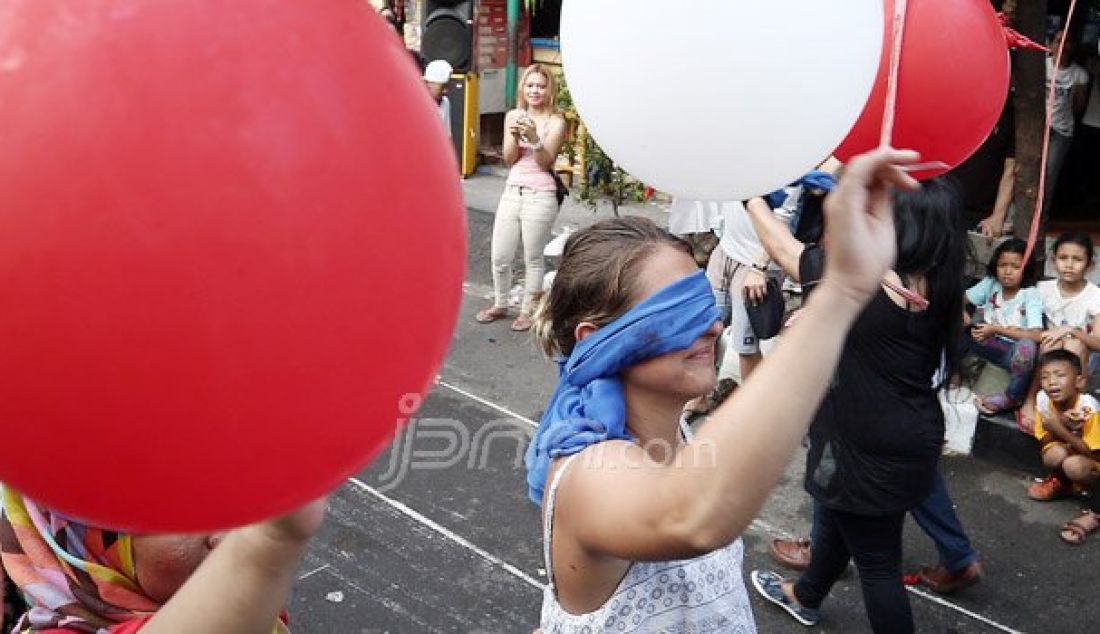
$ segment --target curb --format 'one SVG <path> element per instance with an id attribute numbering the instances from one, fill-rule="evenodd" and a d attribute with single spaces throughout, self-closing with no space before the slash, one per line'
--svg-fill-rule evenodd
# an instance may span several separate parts
<path id="1" fill-rule="evenodd" d="M 1046 470 L 1043 466 L 1040 457 L 1039 445 L 1036 439 L 1020 432 L 1016 427 L 1014 418 L 1009 416 L 993 416 L 981 415 L 975 433 L 971 456 L 979 460 L 1003 468 L 1015 471 L 1021 471 L 1040 477 L 1046 475 Z"/>

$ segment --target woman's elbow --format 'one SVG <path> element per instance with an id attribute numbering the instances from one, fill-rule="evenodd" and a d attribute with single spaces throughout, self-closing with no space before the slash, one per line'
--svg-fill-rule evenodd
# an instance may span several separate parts
<path id="1" fill-rule="evenodd" d="M 743 531 L 744 527 L 738 528 L 728 523 L 720 523 L 716 522 L 704 527 L 700 526 L 693 530 L 690 535 L 685 535 L 683 542 L 686 550 L 693 556 L 701 556 L 726 547 L 738 538 Z"/>
<path id="2" fill-rule="evenodd" d="M 683 558 L 696 557 L 704 555 L 727 546 L 739 537 L 747 526 L 741 522 L 733 522 L 717 518 L 709 518 L 699 515 L 670 521 L 665 530 L 669 543 L 676 544 L 677 556 Z"/>

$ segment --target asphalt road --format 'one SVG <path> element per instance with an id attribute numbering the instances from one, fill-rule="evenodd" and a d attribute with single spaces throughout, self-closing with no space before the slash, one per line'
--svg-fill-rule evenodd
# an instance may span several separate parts
<path id="1" fill-rule="evenodd" d="M 303 563 L 290 605 L 294 632 L 529 632 L 537 627 L 544 575 L 537 508 L 527 500 L 521 452 L 554 385 L 554 368 L 539 355 L 529 337 L 509 331 L 507 320 L 488 326 L 474 324 L 473 313 L 484 305 L 489 282 L 488 252 L 492 215 L 470 209 L 470 267 L 462 316 L 439 382 L 410 425 L 389 450 L 333 496 L 328 522 Z M 1081 547 L 1066 546 L 1058 539 L 1057 528 L 1076 512 L 1079 502 L 1033 503 L 1023 494 L 1028 477 L 963 457 L 945 459 L 944 468 L 961 516 L 983 558 L 987 574 L 981 583 L 947 599 L 917 589 L 910 595 L 919 632 L 1088 632 L 1100 621 L 1098 559 L 1100 536 Z M 807 532 L 810 500 L 801 488 L 801 455 L 747 534 L 745 570 L 770 566 L 765 547 L 773 536 Z M 855 572 L 843 578 L 824 607 L 820 632 L 869 632 Z M 932 545 L 912 522 L 906 528 L 906 570 L 934 560 Z M 798 631 L 802 627 L 752 595 L 760 632 Z M 777 385 L 776 397 L 789 396 Z"/>

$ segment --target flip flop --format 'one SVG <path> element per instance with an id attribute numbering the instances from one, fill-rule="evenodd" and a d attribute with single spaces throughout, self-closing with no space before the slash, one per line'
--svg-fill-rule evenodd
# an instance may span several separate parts
<path id="1" fill-rule="evenodd" d="M 511 325 L 511 330 L 518 332 L 524 332 L 529 330 L 533 326 L 533 322 L 530 316 L 521 313 L 513 322 Z"/>
<path id="2" fill-rule="evenodd" d="M 476 312 L 475 319 L 478 323 L 487 324 L 506 318 L 508 313 L 507 308 L 495 307 L 492 307 Z"/>
<path id="3" fill-rule="evenodd" d="M 1094 514 L 1089 511 L 1085 511 L 1082 516 L 1070 520 L 1064 524 L 1061 530 L 1060 536 L 1063 541 L 1071 545 L 1081 545 L 1086 541 L 1088 536 L 1100 529 L 1100 516 Z M 1089 525 L 1082 523 L 1082 520 L 1092 523 Z M 1068 532 L 1070 537 L 1065 536 Z"/>

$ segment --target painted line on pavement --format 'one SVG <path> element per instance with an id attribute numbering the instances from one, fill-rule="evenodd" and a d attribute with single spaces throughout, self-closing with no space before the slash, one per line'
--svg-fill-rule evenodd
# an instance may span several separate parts
<path id="1" fill-rule="evenodd" d="M 377 490 L 356 478 L 352 478 L 348 481 L 365 492 L 369 493 L 401 513 L 438 533 L 448 539 L 473 552 L 492 565 L 501 568 L 540 591 L 544 590 L 544 584 L 525 573 L 515 566 L 495 556 L 450 530 L 404 504 L 383 494 Z"/>
<path id="2" fill-rule="evenodd" d="M 939 596 L 916 587 L 906 586 L 907 591 L 915 595 L 979 621 L 1001 631 L 1011 634 L 1022 634 L 1021 632 L 946 600 Z M 788 532 L 759 519 L 754 519 L 749 527 L 768 536 L 777 537 L 784 539 L 789 539 L 795 537 Z"/>
<path id="3" fill-rule="evenodd" d="M 974 619 L 1001 631 L 1011 634 L 1022 634 L 1021 632 L 986 617 L 940 597 L 917 588 L 906 586 L 910 593 Z M 515 413 L 505 407 L 473 394 L 467 391 L 440 380 L 438 384 L 478 403 L 536 427 L 539 423 Z M 791 538 L 790 533 L 757 518 L 752 521 L 750 527 L 765 534 L 785 538 Z M 514 573 L 530 583 L 538 583 L 517 568 Z M 352 481 L 364 487 L 370 488 L 354 479 Z M 495 557 L 486 553 L 484 555 L 498 561 Z M 462 539 L 455 534 L 457 541 Z M 478 548 L 470 544 L 474 549 Z"/>
<path id="4" fill-rule="evenodd" d="M 438 379 L 437 384 L 443 387 L 480 404 L 484 406 L 526 423 L 535 428 L 539 426 L 538 422 L 514 412 L 505 407 L 492 402 L 444 381 Z"/>
<path id="5" fill-rule="evenodd" d="M 915 587 L 907 586 L 906 588 L 910 593 L 942 606 L 949 608 L 1001 631 L 1011 634 L 1024 634 L 1019 631 L 999 623 L 944 599 L 936 595 Z"/>
<path id="6" fill-rule="evenodd" d="M 325 564 L 317 568 L 298 577 L 298 581 L 304 580 L 310 577 L 331 567 L 331 564 Z"/>

